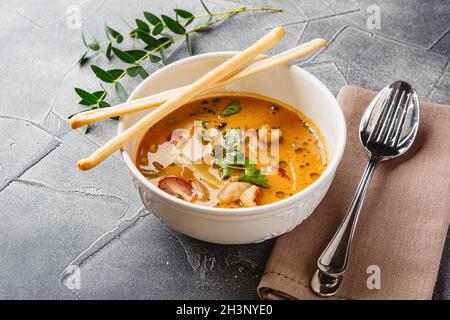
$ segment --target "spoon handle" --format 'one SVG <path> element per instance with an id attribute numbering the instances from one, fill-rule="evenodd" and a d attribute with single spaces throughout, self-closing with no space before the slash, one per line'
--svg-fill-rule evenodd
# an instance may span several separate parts
<path id="1" fill-rule="evenodd" d="M 321 255 L 317 263 L 318 268 L 312 280 L 311 285 L 314 292 L 322 296 L 331 296 L 335 294 L 339 288 L 341 280 L 346 268 L 352 240 L 361 208 L 365 197 L 366 191 L 374 171 L 375 167 L 379 160 L 373 157 L 369 160 L 350 206 L 342 222 L 337 231 L 328 245 Z"/>

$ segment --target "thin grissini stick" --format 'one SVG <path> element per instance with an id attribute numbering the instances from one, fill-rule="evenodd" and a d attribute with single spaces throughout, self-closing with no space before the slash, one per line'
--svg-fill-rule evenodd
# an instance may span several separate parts
<path id="1" fill-rule="evenodd" d="M 75 129 L 85 125 L 109 118 L 143 110 L 158 106 L 162 104 L 175 94 L 186 88 L 186 86 L 166 91 L 150 96 L 126 102 L 112 107 L 100 109 L 95 109 L 77 114 L 70 119 L 71 128 Z M 296 58 L 307 55 L 322 47 L 327 45 L 327 41 L 322 39 L 315 39 L 291 49 L 278 54 L 258 61 L 240 70 L 237 74 L 226 79 L 223 79 L 204 90 L 208 90 L 223 86 L 231 82 L 239 80 L 257 73 L 285 63 Z"/>
<path id="2" fill-rule="evenodd" d="M 133 125 L 112 139 L 87 158 L 78 161 L 77 166 L 79 170 L 87 170 L 92 169 L 134 138 L 145 131 L 152 125 L 183 105 L 210 86 L 211 83 L 215 83 L 224 78 L 232 74 L 261 53 L 268 50 L 276 45 L 284 35 L 285 31 L 283 27 L 278 27 L 273 30 L 247 49 L 237 54 L 209 72 L 193 83 L 177 93 L 169 99 L 153 112 L 148 114 Z"/>

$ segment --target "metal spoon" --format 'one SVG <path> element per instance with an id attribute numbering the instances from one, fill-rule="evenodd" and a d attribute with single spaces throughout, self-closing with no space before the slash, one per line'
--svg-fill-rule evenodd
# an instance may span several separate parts
<path id="1" fill-rule="evenodd" d="M 401 155 L 407 151 L 414 141 L 419 126 L 419 104 L 416 92 L 410 84 L 402 81 L 397 81 L 383 89 L 372 101 L 365 112 L 359 127 L 360 141 L 369 154 L 370 158 L 349 209 L 343 221 L 331 241 L 321 255 L 317 263 L 318 268 L 311 281 L 311 289 L 320 296 L 333 296 L 338 291 L 346 269 L 352 240 L 366 191 L 376 165 L 381 161 L 387 160 Z"/>

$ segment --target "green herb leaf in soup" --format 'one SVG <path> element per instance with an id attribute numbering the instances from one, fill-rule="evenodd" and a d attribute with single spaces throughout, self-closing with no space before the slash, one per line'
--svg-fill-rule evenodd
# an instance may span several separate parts
<path id="1" fill-rule="evenodd" d="M 232 129 L 228 129 L 224 135 L 224 146 L 226 154 L 224 160 L 227 165 L 234 165 L 243 164 L 244 162 L 242 146 L 243 138 L 243 131 L 239 128 Z"/>
<path id="2" fill-rule="evenodd" d="M 222 178 L 222 179 L 226 179 L 230 178 L 231 174 L 230 169 L 228 165 L 222 161 L 218 161 L 214 162 L 219 166 Z"/>
<path id="3" fill-rule="evenodd" d="M 227 117 L 237 114 L 241 111 L 241 106 L 239 101 L 233 101 L 226 107 L 222 110 L 221 115 Z"/>
<path id="4" fill-rule="evenodd" d="M 266 179 L 265 175 L 261 174 L 261 170 L 257 169 L 256 164 L 254 164 L 250 163 L 247 158 L 246 161 L 244 165 L 244 176 L 240 177 L 240 181 L 249 183 L 266 188 L 270 187 Z"/>
<path id="5" fill-rule="evenodd" d="M 231 176 L 230 169 L 243 169 L 242 165 L 244 162 L 243 154 L 241 149 L 242 137 L 243 133 L 240 128 L 234 128 L 226 131 L 223 137 L 223 142 L 222 146 L 224 150 L 224 154 L 222 154 L 222 158 L 217 159 L 215 163 L 219 166 L 223 179 L 229 178 Z"/>

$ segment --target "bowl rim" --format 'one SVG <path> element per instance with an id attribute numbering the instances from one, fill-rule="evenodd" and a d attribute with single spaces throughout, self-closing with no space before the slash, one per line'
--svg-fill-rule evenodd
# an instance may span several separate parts
<path id="1" fill-rule="evenodd" d="M 309 81 L 315 82 L 329 96 L 331 103 L 331 107 L 336 109 L 338 119 L 339 129 L 342 133 L 341 138 L 335 146 L 335 155 L 319 178 L 306 188 L 295 194 L 286 198 L 273 203 L 250 208 L 223 208 L 211 207 L 186 201 L 173 196 L 165 192 L 145 178 L 135 165 L 129 153 L 123 148 L 119 149 L 122 157 L 133 177 L 137 179 L 146 187 L 160 196 L 172 205 L 178 205 L 206 214 L 216 216 L 232 216 L 237 217 L 252 216 L 271 211 L 276 215 L 276 210 L 289 206 L 294 203 L 309 195 L 320 186 L 326 183 L 326 179 L 335 171 L 343 155 L 347 138 L 347 131 L 345 118 L 342 110 L 336 98 L 325 85 L 325 84 L 310 73 L 296 65 L 290 65 L 289 68 L 301 73 Z M 131 93 L 127 101 L 133 100 L 137 94 L 141 90 L 154 80 L 153 78 L 167 71 L 166 70 L 191 61 L 211 59 L 221 59 L 228 58 L 238 53 L 238 51 L 218 51 L 200 54 L 182 59 L 165 66 L 155 71 L 138 85 Z M 125 130 L 125 123 L 128 115 L 120 117 L 118 128 L 118 134 Z M 254 59 L 259 59 L 267 57 L 267 55 L 260 55 Z"/>

